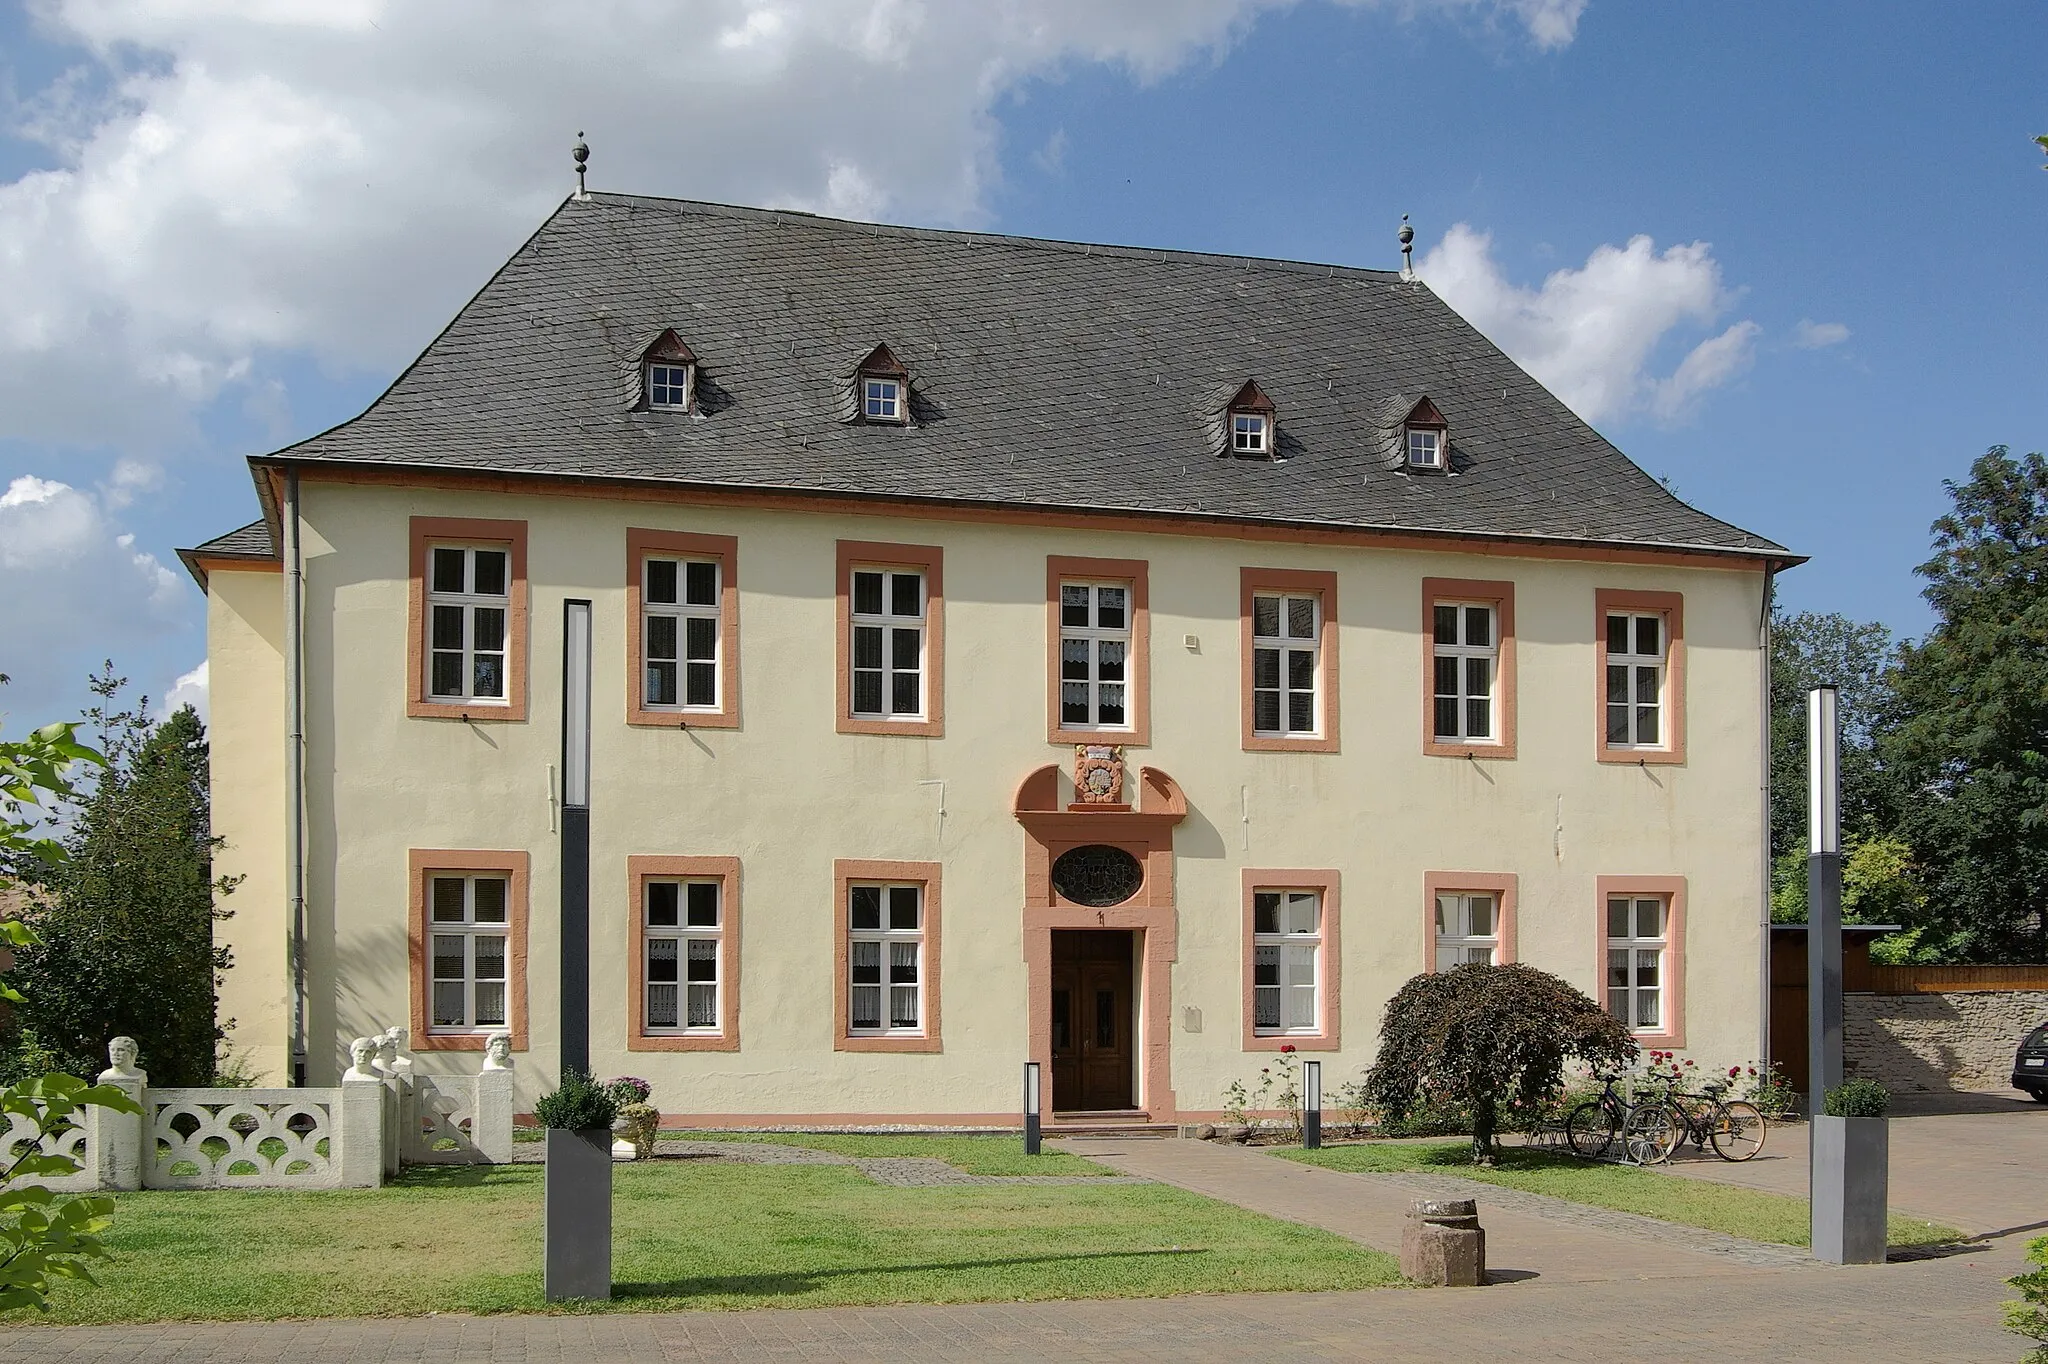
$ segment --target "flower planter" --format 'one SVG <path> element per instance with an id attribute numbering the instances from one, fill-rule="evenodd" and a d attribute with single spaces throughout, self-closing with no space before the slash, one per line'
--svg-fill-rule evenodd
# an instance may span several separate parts
<path id="1" fill-rule="evenodd" d="M 544 1289 L 546 1300 L 607 1299 L 611 1296 L 612 1134 L 608 1128 L 576 1129 L 548 1128 L 546 1135 L 546 1172 L 544 1198 Z"/>
<path id="2" fill-rule="evenodd" d="M 1811 1119 L 1812 1247 L 1814 1258 L 1831 1263 L 1883 1263 L 1886 1258 L 1888 1210 L 1888 1118 L 1840 1117 L 1817 1114 Z"/>

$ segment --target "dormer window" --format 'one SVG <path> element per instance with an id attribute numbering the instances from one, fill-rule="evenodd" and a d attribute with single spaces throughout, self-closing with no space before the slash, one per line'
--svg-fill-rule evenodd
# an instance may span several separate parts
<path id="1" fill-rule="evenodd" d="M 1247 380 L 1228 403 L 1225 411 L 1226 453 L 1234 457 L 1271 459 L 1276 453 L 1276 406 L 1253 380 Z"/>
<path id="2" fill-rule="evenodd" d="M 1262 413 L 1236 412 L 1231 415 L 1231 447 L 1234 455 L 1265 455 L 1270 453 L 1270 419 Z"/>
<path id="3" fill-rule="evenodd" d="M 1410 470 L 1442 472 L 1450 468 L 1448 425 L 1443 413 L 1429 397 L 1423 396 L 1411 401 L 1405 398 L 1396 399 L 1407 409 L 1400 417 L 1398 432 L 1401 465 Z"/>
<path id="4" fill-rule="evenodd" d="M 643 404 L 648 410 L 690 412 L 694 407 L 696 356 L 672 329 L 663 332 L 642 354 Z"/>
<path id="5" fill-rule="evenodd" d="M 853 390 L 855 419 L 868 424 L 907 425 L 910 420 L 910 374 L 886 344 L 879 344 L 855 367 Z"/>
<path id="6" fill-rule="evenodd" d="M 863 417 L 873 421 L 898 422 L 902 420 L 901 382 L 893 378 L 868 377 L 863 380 Z"/>
<path id="7" fill-rule="evenodd" d="M 1410 466 L 1415 468 L 1436 469 L 1443 467 L 1443 432 L 1440 428 L 1410 426 L 1407 431 L 1407 459 Z"/>

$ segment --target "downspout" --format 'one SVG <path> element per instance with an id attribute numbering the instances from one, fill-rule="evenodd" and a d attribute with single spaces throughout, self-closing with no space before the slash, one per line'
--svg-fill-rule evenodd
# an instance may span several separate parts
<path id="1" fill-rule="evenodd" d="M 292 988 L 291 1065 L 292 1085 L 302 1087 L 307 1083 L 308 1060 L 305 957 L 306 923 L 304 823 L 303 597 L 304 577 L 300 532 L 299 474 L 296 468 L 286 468 L 281 520 L 286 592 L 284 674 L 287 716 L 285 763 L 286 800 L 285 817 L 289 927 L 287 963 Z"/>
<path id="2" fill-rule="evenodd" d="M 1777 1060 L 1771 1055 L 1772 918 L 1773 860 L 1770 844 L 1772 809 L 1772 711 L 1771 707 L 1772 647 L 1771 613 L 1774 599 L 1775 561 L 1766 561 L 1759 624 L 1760 658 L 1761 767 L 1763 800 L 1763 861 L 1760 912 L 1761 916 L 1759 1042 L 1756 1055 L 1763 1061 Z"/>

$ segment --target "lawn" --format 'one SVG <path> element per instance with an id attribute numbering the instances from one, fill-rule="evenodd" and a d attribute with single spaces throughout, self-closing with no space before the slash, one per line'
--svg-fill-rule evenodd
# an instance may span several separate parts
<path id="1" fill-rule="evenodd" d="M 1021 1137 L 992 1135 L 920 1135 L 812 1133 L 755 1133 L 699 1131 L 663 1131 L 661 1137 L 708 1141 L 755 1142 L 803 1147 L 858 1158 L 919 1157 L 940 1159 L 970 1174 L 1005 1176 L 1029 1175 L 1108 1176 L 1117 1173 L 1101 1164 L 1066 1153 L 1047 1150 L 1035 1157 L 1024 1154 Z"/>
<path id="2" fill-rule="evenodd" d="M 880 1186 L 844 1166 L 754 1166 L 703 1161 L 657 1161 L 616 1167 L 614 1300 L 584 1310 L 661 1310 L 1174 1295 L 1203 1292 L 1349 1289 L 1397 1282 L 1396 1260 L 1322 1231 L 1263 1217 L 1162 1185 L 1117 1184 L 909 1189 Z M 48 1317 L 9 1314 L 8 1321 L 100 1322 L 541 1311 L 541 1167 L 412 1168 L 397 1183 L 375 1191 L 149 1191 L 119 1195 L 109 1243 L 117 1259 L 96 1270 L 101 1288 L 61 1285 Z"/>
<path id="3" fill-rule="evenodd" d="M 1469 1141 L 1441 1143 L 1374 1142 L 1327 1147 L 1310 1152 L 1294 1147 L 1273 1152 L 1285 1158 L 1346 1172 L 1440 1172 L 1523 1191 L 1709 1229 L 1752 1240 L 1799 1246 L 1810 1245 L 1809 1205 L 1805 1199 L 1740 1187 L 1683 1178 L 1640 1167 L 1585 1161 L 1569 1155 L 1518 1148 L 1503 1148 L 1496 1167 L 1473 1167 Z M 1958 1230 L 1893 1213 L 1889 1220 L 1889 1243 L 1894 1246 L 1939 1244 L 1963 1240 Z"/>

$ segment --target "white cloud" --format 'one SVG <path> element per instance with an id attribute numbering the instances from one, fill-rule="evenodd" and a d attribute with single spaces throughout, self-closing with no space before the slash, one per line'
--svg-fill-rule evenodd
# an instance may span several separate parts
<path id="1" fill-rule="evenodd" d="M 1421 261 L 1416 270 L 1441 297 L 1589 422 L 1598 422 L 1645 409 L 1664 421 L 1681 417 L 1701 394 L 1730 380 L 1749 366 L 1759 328 L 1744 320 L 1693 346 L 1667 377 L 1652 373 L 1653 360 L 1668 337 L 1715 323 L 1730 302 L 1709 246 L 1699 241 L 1658 250 L 1648 236 L 1633 237 L 1625 246 L 1599 245 L 1581 267 L 1556 270 L 1536 289 L 1511 283 L 1493 257 L 1491 237 L 1459 222 Z"/>
<path id="2" fill-rule="evenodd" d="M 182 707 L 189 704 L 194 708 L 202 722 L 210 722 L 209 693 L 209 662 L 203 659 L 195 668 L 179 676 L 160 702 L 156 718 L 165 719 L 174 714 Z"/>
<path id="3" fill-rule="evenodd" d="M 588 132 L 593 186 L 919 220 L 974 224 L 997 172 L 994 107 L 1019 81 L 1092 61 L 1152 80 L 1237 41 L 1260 14 L 1293 0 L 698 0 L 686 6 L 663 0 L 435 0 L 46 0 L 30 9 L 46 38 L 84 50 L 87 64 L 27 98 L 14 130 L 48 146 L 54 165 L 0 186 L 0 425 L 23 440 L 161 445 L 227 387 L 262 385 L 262 362 L 280 352 L 306 353 L 327 366 L 391 368 L 410 356 L 571 186 L 571 134 Z M 1342 0 L 1406 18 L 1428 10 L 1518 29 L 1543 50 L 1571 42 L 1585 0 Z M 121 356 L 119 401 L 108 401 L 108 356 Z"/>
<path id="4" fill-rule="evenodd" d="M 1816 323 L 1809 319 L 1802 319 L 1793 329 L 1793 344 L 1801 348 L 1810 349 L 1828 348 L 1846 341 L 1852 333 L 1845 324 L 1837 322 Z"/>
<path id="5" fill-rule="evenodd" d="M 149 554 L 135 550 L 134 539 L 111 522 L 99 498 L 60 482 L 26 475 L 14 479 L 0 496 L 0 670 L 14 675 L 14 682 L 0 698 L 8 712 L 45 718 L 101 660 L 130 652 L 136 641 L 182 628 L 188 591 L 184 579 Z"/>
<path id="6" fill-rule="evenodd" d="M 104 505 L 111 509 L 123 509 L 132 504 L 138 496 L 160 490 L 166 483 L 165 471 L 158 465 L 130 457 L 123 457 L 118 459 L 106 480 L 100 486 L 100 496 Z"/>

